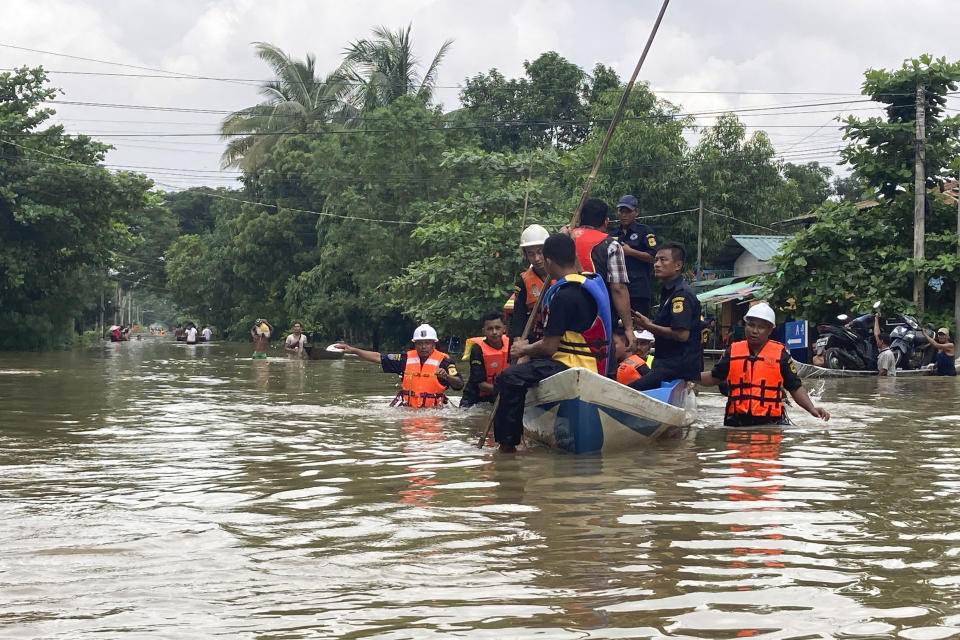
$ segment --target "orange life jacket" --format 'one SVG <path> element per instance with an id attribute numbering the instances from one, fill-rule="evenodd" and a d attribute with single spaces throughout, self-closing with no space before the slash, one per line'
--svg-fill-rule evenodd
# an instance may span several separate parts
<path id="1" fill-rule="evenodd" d="M 780 360 L 785 346 L 770 339 L 756 357 L 751 356 L 747 340 L 732 343 L 730 350 L 730 366 L 727 378 L 729 393 L 726 408 L 727 415 L 747 415 L 761 417 L 780 418 L 783 414 L 782 396 L 783 390 L 783 379 L 780 369 Z"/>
<path id="2" fill-rule="evenodd" d="M 575 229 L 570 233 L 575 242 L 576 252 L 583 272 L 589 272 L 600 273 L 603 278 L 606 279 L 606 263 L 596 264 L 592 255 L 593 249 L 602 242 L 609 239 L 608 233 L 594 229 L 589 229 L 580 227 Z"/>
<path id="3" fill-rule="evenodd" d="M 444 353 L 435 349 L 422 364 L 416 349 L 407 351 L 405 368 L 402 378 L 400 396 L 402 406 L 419 407 L 432 407 L 441 406 L 448 401 L 445 394 L 446 387 L 435 377 L 442 361 L 449 357 Z"/>
<path id="4" fill-rule="evenodd" d="M 485 382 L 492 384 L 498 375 L 508 366 L 509 346 L 509 338 L 506 336 L 502 336 L 502 347 L 496 350 L 483 339 L 476 343 L 481 348 L 486 375 Z M 488 397 L 493 394 L 479 389 L 479 397 Z"/>
<path id="5" fill-rule="evenodd" d="M 648 365 L 646 360 L 635 354 L 624 359 L 618 366 L 616 377 L 617 382 L 626 385 L 642 377 L 640 371 L 641 367 Z"/>

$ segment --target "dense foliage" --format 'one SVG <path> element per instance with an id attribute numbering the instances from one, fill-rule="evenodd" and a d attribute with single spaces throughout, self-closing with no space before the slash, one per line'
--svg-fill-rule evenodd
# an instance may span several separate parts
<path id="1" fill-rule="evenodd" d="M 848 202 L 838 205 L 827 201 L 819 210 L 817 221 L 783 245 L 774 261 L 778 270 L 765 279 L 774 301 L 784 307 L 796 306 L 796 315 L 817 320 L 838 313 L 868 309 L 873 300 L 883 300 L 887 309 L 917 312 L 910 296 L 914 272 L 926 283 L 926 318 L 944 325 L 950 316 L 960 264 L 957 254 L 957 204 L 942 191 L 945 180 L 956 178 L 960 161 L 960 116 L 944 117 L 946 94 L 957 89 L 960 79 L 960 64 L 923 56 L 894 71 L 867 70 L 862 92 L 886 106 L 887 118 L 845 119 L 845 133 L 851 142 L 842 155 L 855 171 L 841 193 L 846 201 L 858 199 L 851 194 L 872 195 L 875 205 L 859 209 Z M 914 163 L 917 83 L 924 87 L 926 131 L 925 173 L 926 177 L 925 260 L 913 259 L 914 189 Z"/>

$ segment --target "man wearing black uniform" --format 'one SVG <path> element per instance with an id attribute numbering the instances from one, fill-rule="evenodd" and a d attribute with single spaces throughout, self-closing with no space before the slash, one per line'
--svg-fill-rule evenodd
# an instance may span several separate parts
<path id="1" fill-rule="evenodd" d="M 634 195 L 623 195 L 618 203 L 617 212 L 620 224 L 610 235 L 618 241 L 623 250 L 629 282 L 628 287 L 631 309 L 647 315 L 650 309 L 650 276 L 657 249 L 658 240 L 652 228 L 647 225 L 636 222 L 639 201 Z"/>
<path id="2" fill-rule="evenodd" d="M 659 248 L 656 254 L 653 270 L 656 276 L 661 282 L 661 296 L 659 308 L 653 321 L 641 313 L 634 311 L 634 319 L 641 328 L 651 332 L 656 337 L 656 355 L 651 372 L 628 385 L 638 390 L 657 389 L 662 382 L 677 379 L 700 381 L 701 342 L 700 323 L 701 306 L 698 300 L 681 275 L 685 261 L 685 248 L 677 243 L 666 243 Z"/>
<path id="3" fill-rule="evenodd" d="M 513 452 L 522 439 L 524 404 L 527 389 L 544 379 L 568 368 L 562 360 L 570 360 L 569 356 L 558 350 L 563 336 L 569 339 L 571 333 L 581 333 L 593 326 L 598 317 L 598 303 L 584 286 L 564 285 L 550 295 L 544 322 L 543 338 L 532 344 L 526 340 L 516 339 L 511 346 L 511 356 L 514 361 L 529 356 L 529 361 L 512 365 L 495 378 L 494 387 L 499 394 L 499 403 L 493 417 L 494 435 L 501 452 Z M 556 280 L 579 273 L 575 242 L 567 235 L 560 233 L 549 236 L 543 246 L 543 255 L 549 276 Z M 607 296 L 605 287 L 599 286 L 603 296 Z M 606 297 L 602 302 L 609 306 L 609 301 Z"/>

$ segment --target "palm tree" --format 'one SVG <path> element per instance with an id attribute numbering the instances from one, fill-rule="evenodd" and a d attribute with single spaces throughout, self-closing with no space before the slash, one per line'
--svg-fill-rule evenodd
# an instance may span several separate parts
<path id="1" fill-rule="evenodd" d="M 343 101 L 348 87 L 342 75 L 336 71 L 323 80 L 316 76 L 315 58 L 311 53 L 302 61 L 293 59 L 279 48 L 269 43 L 255 42 L 257 56 L 271 66 L 276 77 L 262 86 L 259 93 L 267 98 L 264 102 L 232 113 L 221 124 L 221 138 L 230 141 L 221 158 L 222 168 L 238 167 L 247 172 L 255 171 L 263 162 L 266 156 L 284 137 L 306 131 L 309 125 L 316 122 L 345 122 L 354 115 L 352 107 Z"/>
<path id="2" fill-rule="evenodd" d="M 429 102 L 437 77 L 437 70 L 453 41 L 449 40 L 444 42 L 423 74 L 419 72 L 420 61 L 413 55 L 410 34 L 412 24 L 405 29 L 399 29 L 394 32 L 382 26 L 373 29 L 374 38 L 358 40 L 345 49 L 345 59 L 340 71 L 344 79 L 353 86 L 348 101 L 361 112 L 368 112 L 388 104 L 405 95 L 415 95 Z"/>

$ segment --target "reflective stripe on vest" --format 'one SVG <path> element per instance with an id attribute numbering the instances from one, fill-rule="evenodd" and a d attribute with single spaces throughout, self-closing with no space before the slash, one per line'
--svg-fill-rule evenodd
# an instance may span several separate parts
<path id="1" fill-rule="evenodd" d="M 631 355 L 620 363 L 617 370 L 616 380 L 622 384 L 626 385 L 642 377 L 640 370 L 642 367 L 647 365 L 646 361 L 642 359 L 637 355 Z"/>
<path id="2" fill-rule="evenodd" d="M 547 291 L 544 305 L 546 322 L 548 325 L 550 305 L 557 292 L 564 286 L 580 286 L 589 293 L 594 300 L 597 308 L 597 314 L 593 323 L 584 332 L 567 331 L 561 336 L 559 346 L 552 358 L 570 367 L 582 367 L 594 370 L 602 376 L 612 372 L 612 329 L 609 299 L 605 285 L 600 277 L 594 273 L 586 274 L 571 274 L 561 279 Z"/>
<path id="3" fill-rule="evenodd" d="M 491 385 L 498 375 L 508 366 L 509 344 L 509 338 L 506 336 L 502 336 L 502 348 L 496 349 L 489 345 L 485 339 L 477 343 L 482 352 L 483 359 L 486 376 L 485 381 Z M 479 390 L 479 397 L 488 397 L 492 395 L 490 392 Z"/>
<path id="4" fill-rule="evenodd" d="M 609 239 L 608 234 L 602 231 L 594 229 L 589 229 L 580 227 L 571 231 L 571 237 L 575 240 L 576 254 L 580 262 L 582 271 L 591 272 L 598 272 L 599 265 L 595 265 L 591 255 L 592 250 L 602 241 Z M 601 266 L 605 269 L 606 265 Z"/>
<path id="5" fill-rule="evenodd" d="M 727 378 L 729 392 L 726 410 L 727 415 L 744 415 L 779 418 L 783 415 L 782 397 L 783 389 L 783 380 L 780 368 L 780 361 L 784 348 L 782 344 L 772 340 L 768 341 L 757 356 L 751 356 L 747 340 L 735 342 L 731 345 L 730 366 Z"/>
<path id="6" fill-rule="evenodd" d="M 420 407 L 433 407 L 443 405 L 446 401 L 445 391 L 446 387 L 435 377 L 441 362 L 449 356 L 435 349 L 422 364 L 416 350 L 409 350 L 407 354 L 405 369 L 402 378 L 400 397 L 403 406 Z"/>

